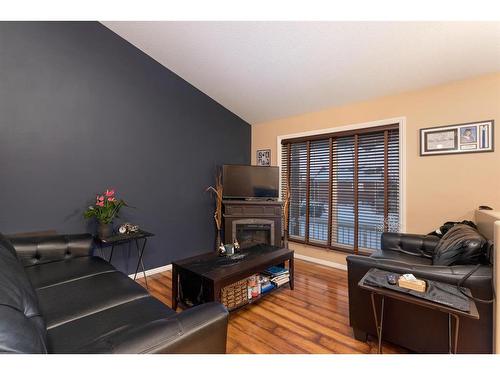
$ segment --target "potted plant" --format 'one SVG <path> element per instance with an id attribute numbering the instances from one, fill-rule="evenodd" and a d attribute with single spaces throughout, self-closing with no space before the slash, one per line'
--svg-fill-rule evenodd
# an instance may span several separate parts
<path id="1" fill-rule="evenodd" d="M 112 222 L 115 217 L 118 217 L 118 214 L 122 206 L 126 206 L 126 203 L 121 199 L 117 199 L 115 195 L 115 191 L 107 189 L 103 194 L 96 196 L 96 202 L 94 206 L 89 206 L 87 210 L 84 213 L 84 217 L 88 219 L 94 217 L 97 219 L 99 224 L 98 229 L 98 234 L 99 238 L 106 238 L 112 235 Z"/>

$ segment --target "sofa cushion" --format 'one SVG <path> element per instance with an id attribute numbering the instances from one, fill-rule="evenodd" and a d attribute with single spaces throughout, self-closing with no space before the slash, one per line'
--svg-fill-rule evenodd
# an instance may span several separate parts
<path id="1" fill-rule="evenodd" d="M 432 259 L 435 247 L 439 241 L 439 237 L 432 235 L 423 235 L 403 233 L 384 232 L 381 237 L 381 248 L 385 250 L 397 251 L 403 253 Z"/>
<path id="2" fill-rule="evenodd" d="M 486 263 L 486 252 L 487 240 L 475 229 L 467 225 L 462 224 L 458 224 L 449 229 L 439 242 L 436 247 L 433 259 L 433 264 L 446 266 L 459 265 L 471 265 L 475 264 Z"/>
<path id="3" fill-rule="evenodd" d="M 114 271 L 77 279 L 37 289 L 37 292 L 41 310 L 47 325 L 47 329 L 53 328 L 60 325 L 104 310 L 148 295 L 147 291 L 128 277 L 120 272 Z"/>
<path id="4" fill-rule="evenodd" d="M 25 270 L 32 284 L 36 288 L 41 288 L 56 284 L 103 273 L 116 271 L 114 267 L 104 260 L 98 257 L 81 257 L 79 258 L 75 258 L 26 267 Z"/>
<path id="5" fill-rule="evenodd" d="M 388 250 L 383 249 L 375 252 L 369 257 L 374 258 L 372 259 L 388 260 L 400 262 L 412 265 L 432 265 L 432 259 L 426 257 L 422 257 L 409 254 L 398 251 Z"/>
<path id="6" fill-rule="evenodd" d="M 12 243 L 20 260 L 25 266 L 34 265 L 85 256 L 89 256 L 92 248 L 93 238 L 91 234 L 85 233 L 83 234 L 53 235 L 19 237 L 11 238 Z"/>
<path id="7" fill-rule="evenodd" d="M 45 341 L 46 337 L 45 324 L 40 312 L 37 296 L 27 276 L 23 267 L 12 252 L 8 245 L 3 240 L 0 244 L 0 307 L 0 322 L 0 350 L 7 352 L 21 352 L 42 353 L 46 352 L 46 348 Z"/>
<path id="8" fill-rule="evenodd" d="M 113 349 L 120 343 L 122 334 L 134 327 L 139 327 L 154 321 L 177 315 L 174 311 L 156 299 L 149 296 L 147 296 L 71 321 L 48 330 L 48 344 L 50 352 L 55 353 L 104 352 L 111 353 L 117 351 Z"/>

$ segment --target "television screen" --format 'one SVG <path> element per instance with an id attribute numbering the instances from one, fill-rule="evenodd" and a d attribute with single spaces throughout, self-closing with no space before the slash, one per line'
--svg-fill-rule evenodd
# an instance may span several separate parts
<path id="1" fill-rule="evenodd" d="M 249 198 L 279 198 L 279 167 L 273 167 L 249 166 L 241 165 L 223 165 L 223 194 L 224 198 L 238 198 L 242 199 Z"/>

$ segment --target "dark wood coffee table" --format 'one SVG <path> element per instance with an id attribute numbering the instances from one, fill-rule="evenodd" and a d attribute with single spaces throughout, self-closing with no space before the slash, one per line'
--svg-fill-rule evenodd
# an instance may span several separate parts
<path id="1" fill-rule="evenodd" d="M 294 283 L 294 254 L 293 250 L 266 245 L 257 245 L 242 251 L 236 254 L 245 256 L 238 260 L 231 260 L 231 258 L 218 256 L 216 252 L 211 252 L 173 262 L 172 265 L 172 308 L 176 310 L 179 303 L 179 280 L 180 276 L 191 277 L 197 278 L 201 280 L 203 290 L 205 291 L 205 302 L 214 301 L 221 302 L 221 289 L 231 284 L 257 273 L 262 272 L 271 266 L 278 265 L 288 261 L 289 275 L 289 286 L 293 291 Z"/>

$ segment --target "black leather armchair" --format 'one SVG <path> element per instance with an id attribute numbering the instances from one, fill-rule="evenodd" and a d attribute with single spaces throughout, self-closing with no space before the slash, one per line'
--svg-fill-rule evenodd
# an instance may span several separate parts
<path id="1" fill-rule="evenodd" d="M 358 282 L 371 267 L 398 273 L 411 273 L 420 278 L 456 284 L 475 266 L 436 266 L 432 264 L 432 257 L 439 238 L 435 236 L 410 234 L 384 233 L 381 240 L 381 248 L 369 257 L 352 255 L 347 257 L 349 293 L 349 312 L 350 324 L 357 339 L 366 340 L 366 334 L 377 335 L 372 310 L 370 294 L 358 288 Z M 416 352 L 429 353 L 446 353 L 448 349 L 448 326 L 446 314 L 386 298 L 384 321 L 384 340 L 400 345 Z M 458 351 L 462 353 L 492 353 L 492 304 L 477 303 L 481 320 L 461 319 L 461 324 Z M 463 285 L 471 289 L 474 298 L 491 299 L 493 295 L 492 286 L 492 267 L 484 264 Z"/>
<path id="2" fill-rule="evenodd" d="M 9 240 L 0 234 L 0 352 L 29 353 L 225 353 L 228 316 L 227 308 L 217 303 L 206 303 L 178 314 L 153 297 L 142 287 L 100 258 L 91 256 L 92 236 L 87 234 L 15 238 Z"/>

